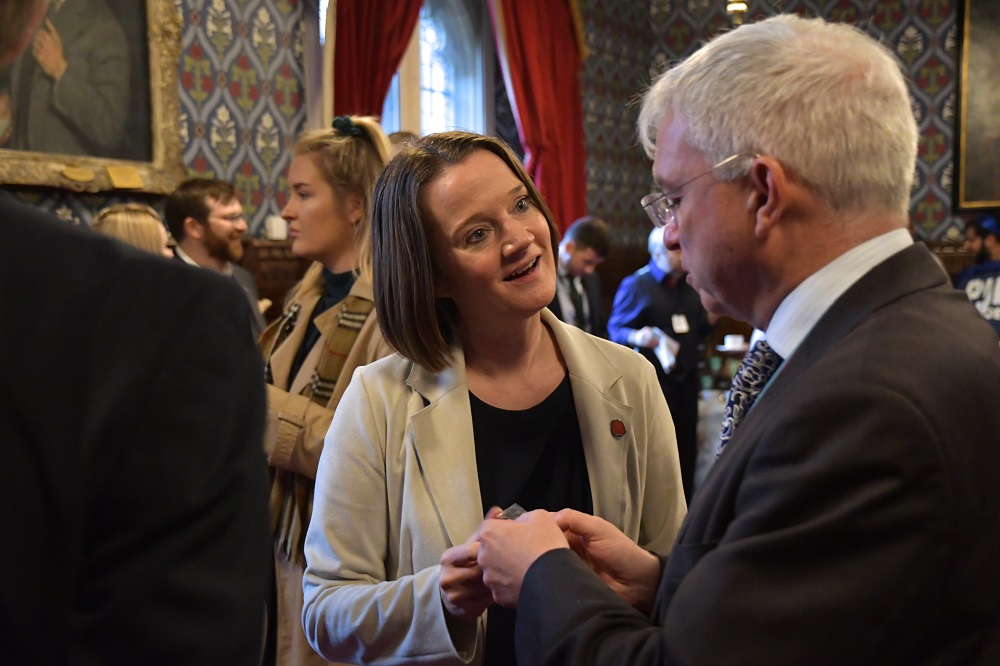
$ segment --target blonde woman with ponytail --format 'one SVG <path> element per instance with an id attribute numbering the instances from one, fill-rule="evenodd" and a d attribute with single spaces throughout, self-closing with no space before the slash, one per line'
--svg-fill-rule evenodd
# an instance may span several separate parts
<path id="1" fill-rule="evenodd" d="M 382 338 L 373 307 L 371 267 L 370 211 L 373 188 L 389 154 L 389 143 L 375 118 L 344 116 L 336 118 L 331 129 L 305 133 L 294 144 L 294 158 L 286 174 L 291 196 L 281 215 L 288 223 L 293 254 L 314 261 L 302 279 L 288 294 L 283 315 L 262 333 L 260 345 L 265 359 L 269 408 L 265 448 L 271 471 L 271 515 L 275 550 L 276 598 L 269 613 L 269 638 L 276 646 L 276 664 L 326 663 L 310 648 L 301 629 L 303 556 L 303 541 L 310 517 L 317 464 L 336 407 L 356 368 L 392 353 Z"/>

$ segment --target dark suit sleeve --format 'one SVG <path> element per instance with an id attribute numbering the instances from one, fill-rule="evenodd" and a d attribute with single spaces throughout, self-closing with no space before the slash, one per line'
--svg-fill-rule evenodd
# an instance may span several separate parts
<path id="1" fill-rule="evenodd" d="M 265 594 L 269 571 L 266 468 L 262 448 L 264 393 L 262 363 L 246 330 L 246 305 L 236 285 L 217 277 L 170 270 L 158 276 L 177 281 L 177 285 L 149 283 L 142 277 L 124 274 L 94 326 L 92 357 L 103 378 L 92 394 L 83 439 L 93 497 L 71 627 L 75 636 L 69 647 L 78 663 L 255 664 L 260 652 Z M 138 322 L 134 313 L 165 308 Z M 187 301 L 188 307 L 171 312 L 168 305 Z M 170 290 L 176 298 L 156 298 Z"/>
<path id="2" fill-rule="evenodd" d="M 721 539 L 701 542 L 688 524 L 670 555 L 659 592 L 660 599 L 671 598 L 653 622 L 628 609 L 572 558 L 548 555 L 529 569 L 518 610 L 519 652 L 523 664 L 802 664 L 903 663 L 919 660 L 903 637 L 919 636 L 931 622 L 944 577 L 939 574 L 953 566 L 951 549 L 962 529 L 944 516 L 958 516 L 953 483 L 942 471 L 940 439 L 919 406 L 887 388 L 833 386 L 787 405 L 741 470 L 719 470 L 742 478 L 709 498 L 699 494 L 692 506 L 692 514 L 703 508 L 698 500 L 712 502 L 712 511 L 725 516 Z"/>
<path id="3" fill-rule="evenodd" d="M 607 330 L 607 324 L 604 310 L 603 297 L 600 276 L 596 273 L 591 273 L 584 278 L 584 283 L 591 315 L 592 334 L 598 337 L 607 339 L 608 335 Z"/>
<path id="4" fill-rule="evenodd" d="M 628 605 L 591 571 L 576 554 L 567 549 L 556 549 L 543 554 L 528 570 L 522 588 L 518 609 L 516 629 L 518 664 L 658 664 L 666 652 L 665 633 L 647 616 Z"/>

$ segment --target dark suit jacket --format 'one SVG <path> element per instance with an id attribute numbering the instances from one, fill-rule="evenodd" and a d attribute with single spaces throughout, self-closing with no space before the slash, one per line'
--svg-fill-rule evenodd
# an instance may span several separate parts
<path id="1" fill-rule="evenodd" d="M 758 400 L 695 497 L 662 577 L 652 618 L 627 606 L 567 551 L 546 552 L 529 570 L 520 599 L 517 632 L 519 663 L 678 664 L 1000 664 L 1000 439 L 1000 353 L 995 334 L 960 293 L 952 289 L 926 249 L 915 245 L 886 260 L 845 293 L 821 319 Z"/>
<path id="2" fill-rule="evenodd" d="M 240 285 L 250 305 L 251 325 L 255 342 L 259 337 L 266 325 L 263 315 L 260 311 L 258 303 L 259 299 L 259 292 L 254 277 L 250 272 L 238 265 L 232 264 L 234 280 Z"/>
<path id="3" fill-rule="evenodd" d="M 244 297 L 250 305 L 247 315 L 250 319 L 250 325 L 254 344 L 258 340 L 266 325 L 264 318 L 258 307 L 259 294 L 254 277 L 249 271 L 232 262 L 233 273 L 232 278 L 240 287 Z M 189 266 L 180 256 L 175 255 L 175 260 Z"/>
<path id="4" fill-rule="evenodd" d="M 590 313 L 591 334 L 607 339 L 607 323 L 603 305 L 603 301 L 600 278 L 596 273 L 592 273 L 581 278 Z M 560 320 L 565 322 L 557 293 L 548 307 Z M 566 322 L 572 324 L 575 322 Z"/>
<path id="5" fill-rule="evenodd" d="M 66 224 L 0 193 L 0 510 L 0 659 L 5 664 L 255 664 L 259 655 L 270 560 L 266 469 L 261 445 L 265 407 L 262 361 L 246 333 L 246 304 L 231 281 L 135 250 L 98 234 Z"/>

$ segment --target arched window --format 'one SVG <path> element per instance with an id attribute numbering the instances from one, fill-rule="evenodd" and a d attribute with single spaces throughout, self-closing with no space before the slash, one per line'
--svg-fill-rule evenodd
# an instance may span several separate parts
<path id="1" fill-rule="evenodd" d="M 491 95 L 484 94 L 487 88 L 492 89 L 493 73 L 493 58 L 486 57 L 487 48 L 492 49 L 492 38 L 483 4 L 474 0 L 425 0 L 419 18 L 416 37 L 395 78 L 388 94 L 383 112 L 383 126 L 387 132 L 404 129 L 424 134 L 451 129 L 464 129 L 479 132 L 492 132 Z M 411 126 L 419 118 L 419 127 Z"/>
<path id="2" fill-rule="evenodd" d="M 493 101 L 494 73 L 493 39 L 485 4 L 479 0 L 424 0 L 415 33 L 385 100 L 382 117 L 383 128 L 387 133 L 403 129 L 423 134 L 452 129 L 463 129 L 484 133 L 492 133 L 494 124 Z M 318 60 L 324 41 L 330 0 L 306 0 L 306 15 L 312 14 L 318 26 L 318 45 L 312 51 Z M 308 76 L 310 56 L 307 49 L 307 88 L 313 79 Z M 317 91 L 306 98 L 322 99 Z M 316 83 L 321 87 L 330 84 L 317 78 Z"/>

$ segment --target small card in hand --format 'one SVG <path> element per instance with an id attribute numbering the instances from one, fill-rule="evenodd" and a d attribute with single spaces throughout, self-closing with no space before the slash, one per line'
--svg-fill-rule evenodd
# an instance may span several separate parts
<path id="1" fill-rule="evenodd" d="M 497 518 L 503 519 L 514 520 L 526 512 L 518 503 L 514 503 L 498 515 Z"/>

